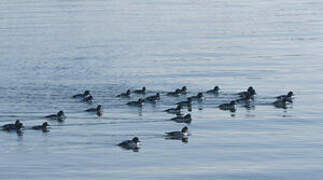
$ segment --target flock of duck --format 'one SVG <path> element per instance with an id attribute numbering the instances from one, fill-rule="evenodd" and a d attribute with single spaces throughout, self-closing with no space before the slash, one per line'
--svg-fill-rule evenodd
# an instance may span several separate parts
<path id="1" fill-rule="evenodd" d="M 169 119 L 179 123 L 185 123 L 189 124 L 192 120 L 191 114 L 182 115 L 182 110 L 186 107 L 188 111 L 192 111 L 192 101 L 203 101 L 203 93 L 200 91 L 197 95 L 188 97 L 185 101 L 181 101 L 176 103 L 176 107 L 164 110 L 164 112 L 177 115 L 176 117 Z M 255 89 L 251 86 L 246 90 L 235 94 L 240 97 L 227 103 L 221 104 L 217 107 L 221 110 L 235 112 L 236 110 L 236 104 L 241 103 L 248 104 L 253 101 L 256 94 Z M 142 107 L 146 103 L 157 103 L 160 99 L 160 92 L 155 94 L 144 98 L 140 98 L 135 101 L 130 101 L 125 104 L 129 106 Z M 275 101 L 270 104 L 275 105 L 273 106 L 280 108 L 286 108 L 287 104 L 293 103 L 293 97 L 294 95 L 292 91 L 289 91 L 286 95 L 282 95 L 275 97 Z M 165 135 L 167 139 L 178 139 L 187 142 L 189 134 L 187 125 L 179 131 L 166 132 Z M 133 139 L 124 141 L 117 145 L 125 149 L 138 150 L 140 146 L 140 141 L 138 137 L 134 137 Z M 15 131 L 20 134 L 24 128 L 24 127 L 20 120 L 16 120 L 15 124 L 6 124 L 2 126 L 2 130 L 10 132 L 11 131 Z M 132 94 L 145 95 L 147 94 L 146 87 L 142 87 L 142 89 L 132 90 L 128 89 L 125 93 L 121 93 L 115 97 L 122 98 L 130 98 Z M 95 101 L 89 90 L 87 90 L 83 93 L 74 95 L 73 98 L 79 98 L 83 102 L 91 103 Z M 176 97 L 187 94 L 187 89 L 185 85 L 183 87 L 171 92 L 167 92 L 165 96 Z M 65 121 L 66 117 L 63 111 L 59 111 L 58 113 L 49 115 L 44 117 L 49 120 Z M 47 133 L 49 124 L 45 121 L 43 124 L 31 127 L 30 130 L 41 130 Z M 97 105 L 97 108 L 91 108 L 84 111 L 96 113 L 100 117 L 102 114 L 102 105 Z M 220 93 L 220 89 L 217 85 L 214 88 L 205 92 L 204 93 L 217 95 Z"/>

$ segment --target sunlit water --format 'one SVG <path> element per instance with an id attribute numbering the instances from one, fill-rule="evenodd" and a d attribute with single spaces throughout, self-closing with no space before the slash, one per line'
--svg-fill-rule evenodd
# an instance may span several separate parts
<path id="1" fill-rule="evenodd" d="M 0 8 L 0 126 L 20 119 L 26 127 L 21 137 L 14 133 L 0 132 L 0 179 L 164 179 L 320 179 L 323 175 L 323 125 L 322 121 L 323 65 L 323 2 L 316 0 L 255 1 L 247 0 L 242 1 L 152 0 L 75 0 L 71 1 L 55 0 L 29 1 L 1 0 Z M 174 116 L 161 111 L 190 96 L 212 88 L 218 84 L 222 90 L 219 96 L 206 95 L 203 103 L 193 103 L 192 123 L 188 125 L 191 135 L 186 143 L 176 140 L 166 140 L 163 135 L 168 131 L 179 130 L 186 125 L 168 121 Z M 114 96 L 129 89 L 137 89 L 146 86 L 150 94 L 162 92 L 161 101 L 155 105 L 147 104 L 141 109 L 126 106 L 127 101 L 140 98 L 134 94 L 131 99 L 119 99 Z M 235 113 L 218 110 L 218 105 L 236 98 L 234 93 L 244 90 L 251 85 L 256 89 L 255 107 L 249 110 L 240 105 Z M 46 121 L 43 116 L 54 113 L 63 109 L 68 117 L 65 122 L 48 121 L 51 125 L 50 132 L 44 133 L 27 129 Z M 295 92 L 295 102 L 287 109 L 278 109 L 271 105 L 274 96 L 285 94 L 291 90 Z M 127 151 L 120 148 L 115 144 L 138 135 L 142 142 L 139 152 Z M 70 97 L 74 94 L 82 92 L 87 89 L 91 90 L 96 102 L 90 105 Z M 185 85 L 189 88 L 189 95 L 177 98 L 166 97 L 165 93 Z M 83 111 L 95 106 L 102 103 L 105 112 L 101 118 Z"/>

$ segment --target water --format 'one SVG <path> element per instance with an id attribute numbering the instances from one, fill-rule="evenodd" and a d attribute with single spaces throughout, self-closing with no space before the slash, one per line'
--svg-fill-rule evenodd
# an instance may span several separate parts
<path id="1" fill-rule="evenodd" d="M 320 0 L 253 1 L 249 0 L 239 1 L 127 0 L 123 1 L 81 0 L 68 1 L 58 0 L 28 1 L 24 0 L 16 1 L 3 0 L 0 4 L 0 126 L 20 119 L 27 128 L 21 137 L 14 133 L 0 132 L 0 179 L 184 179 L 321 179 L 323 154 L 322 95 L 323 69 L 321 64 L 323 55 L 323 4 Z M 129 100 L 114 98 L 115 95 L 128 89 L 136 89 L 146 86 L 150 93 L 171 91 L 184 85 L 188 86 L 189 96 L 219 85 L 223 93 L 218 97 L 207 95 L 203 103 L 194 103 L 192 113 L 193 122 L 188 126 L 191 133 L 187 143 L 175 140 L 166 140 L 163 136 L 164 132 L 178 130 L 186 125 L 168 121 L 172 116 L 161 111 L 186 98 L 170 98 L 163 95 L 161 101 L 154 106 L 147 103 L 142 110 L 124 105 Z M 251 85 L 255 87 L 257 94 L 255 109 L 248 110 L 240 105 L 234 113 L 219 110 L 215 107 L 236 97 L 231 94 L 245 89 Z M 63 109 L 68 117 L 64 123 L 49 121 L 52 126 L 47 134 L 27 129 L 45 121 L 43 116 L 54 113 Z M 297 97 L 289 109 L 278 109 L 270 105 L 274 96 L 287 93 L 291 89 Z M 143 141 L 139 152 L 128 151 L 118 148 L 116 144 L 137 135 Z M 70 97 L 85 90 L 90 89 L 96 100 L 96 104 L 88 105 Z M 101 118 L 82 111 L 101 103 L 105 109 Z M 134 95 L 131 100 L 140 98 Z"/>

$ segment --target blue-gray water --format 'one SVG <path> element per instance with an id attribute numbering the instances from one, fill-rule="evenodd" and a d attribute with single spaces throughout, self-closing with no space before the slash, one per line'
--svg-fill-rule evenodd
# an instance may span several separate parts
<path id="1" fill-rule="evenodd" d="M 0 8 L 0 126 L 20 119 L 26 127 L 22 137 L 14 133 L 0 132 L 0 179 L 177 179 L 320 179 L 323 175 L 323 125 L 322 121 L 323 79 L 323 2 L 319 0 L 254 1 L 250 0 L 227 1 L 167 0 L 75 0 L 71 1 L 57 0 L 1 0 Z M 167 120 L 174 116 L 160 111 L 173 106 L 175 102 L 185 99 L 185 95 L 179 98 L 161 97 L 161 101 L 154 106 L 145 103 L 142 111 L 124 105 L 128 100 L 114 98 L 116 94 L 127 90 L 140 88 L 145 85 L 152 94 L 158 91 L 165 92 L 187 85 L 190 95 L 219 85 L 223 94 L 218 97 L 207 95 L 203 103 L 195 103 L 191 112 L 193 120 L 189 127 L 191 134 L 187 143 L 174 140 L 164 140 L 163 132 L 181 129 L 184 125 Z M 235 113 L 218 110 L 216 106 L 233 98 L 231 94 L 245 89 L 252 84 L 257 92 L 254 109 L 248 110 L 240 105 Z M 104 114 L 100 118 L 82 111 L 95 105 L 88 105 L 71 98 L 73 94 L 81 92 L 90 89 L 97 103 L 104 106 Z M 49 133 L 27 130 L 31 126 L 40 124 L 46 120 L 42 116 L 54 113 L 63 109 L 68 117 L 64 123 L 49 121 L 52 126 Z M 270 105 L 274 96 L 287 93 L 290 89 L 295 92 L 295 102 L 287 109 L 278 109 Z M 143 141 L 139 152 L 128 151 L 118 148 L 116 144 L 137 135 Z M 134 95 L 131 100 L 138 98 Z"/>

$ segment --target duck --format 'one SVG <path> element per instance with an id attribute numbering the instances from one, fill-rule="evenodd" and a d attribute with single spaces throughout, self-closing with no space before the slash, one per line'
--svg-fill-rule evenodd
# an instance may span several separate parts
<path id="1" fill-rule="evenodd" d="M 192 98 L 190 97 L 188 97 L 186 101 L 182 101 L 175 104 L 180 105 L 184 107 L 185 106 L 190 107 L 188 106 L 192 106 Z"/>
<path id="2" fill-rule="evenodd" d="M 6 124 L 2 126 L 2 129 L 6 131 L 13 131 L 13 130 L 17 131 L 22 129 L 23 128 L 23 124 L 19 121 L 21 120 L 16 120 L 14 124 Z"/>
<path id="3" fill-rule="evenodd" d="M 213 89 L 206 91 L 206 93 L 211 94 L 218 94 L 220 89 L 218 86 L 215 86 Z"/>
<path id="4" fill-rule="evenodd" d="M 141 98 L 136 101 L 131 101 L 126 104 L 130 106 L 135 106 L 142 107 L 144 104 L 144 100 Z"/>
<path id="5" fill-rule="evenodd" d="M 140 142 L 141 142 L 138 137 L 134 137 L 133 139 L 124 141 L 118 144 L 118 146 L 122 147 L 122 148 L 130 150 L 131 149 L 135 150 L 140 148 Z"/>
<path id="6" fill-rule="evenodd" d="M 92 95 L 90 95 L 88 96 L 82 99 L 84 100 L 81 101 L 88 103 L 91 103 L 89 104 L 93 103 L 94 99 Z"/>
<path id="7" fill-rule="evenodd" d="M 179 116 L 169 119 L 172 121 L 174 121 L 178 123 L 185 123 L 190 124 L 192 120 L 191 116 L 192 115 L 188 114 L 184 116 Z"/>
<path id="8" fill-rule="evenodd" d="M 166 112 L 173 114 L 180 114 L 181 112 L 182 106 L 181 105 L 177 105 L 177 107 L 176 108 L 172 108 L 164 110 Z"/>
<path id="9" fill-rule="evenodd" d="M 37 130 L 47 131 L 48 129 L 49 124 L 46 122 L 45 122 L 41 125 L 34 126 L 30 129 Z"/>
<path id="10" fill-rule="evenodd" d="M 204 93 L 200 92 L 195 96 L 194 96 L 189 97 L 193 100 L 202 100 L 203 96 L 203 94 Z"/>
<path id="11" fill-rule="evenodd" d="M 160 93 L 156 93 L 156 95 L 150 96 L 146 98 L 145 97 L 145 101 L 154 103 L 158 100 L 160 100 Z"/>
<path id="12" fill-rule="evenodd" d="M 218 109 L 225 110 L 230 110 L 231 112 L 235 112 L 236 110 L 236 106 L 235 108 L 236 102 L 234 101 L 232 101 L 229 103 L 222 104 L 218 106 L 220 108 Z"/>
<path id="13" fill-rule="evenodd" d="M 173 92 L 169 92 L 165 95 L 170 96 L 176 97 L 180 96 L 181 90 L 182 89 L 177 89 Z"/>
<path id="14" fill-rule="evenodd" d="M 290 91 L 286 94 L 288 95 L 281 95 L 274 98 L 279 99 L 286 99 L 287 101 L 292 103 L 292 98 L 294 95 L 295 94 L 291 91 Z"/>
<path id="15" fill-rule="evenodd" d="M 142 89 L 134 90 L 133 93 L 140 94 L 145 94 L 146 92 L 146 87 L 144 87 L 146 86 L 142 87 Z"/>
<path id="16" fill-rule="evenodd" d="M 186 94 L 187 92 L 187 88 L 188 87 L 184 86 L 180 89 L 179 93 L 182 94 Z"/>
<path id="17" fill-rule="evenodd" d="M 256 95 L 256 92 L 252 86 L 248 87 L 247 91 L 243 91 L 238 93 L 239 96 L 243 98 L 247 96 L 248 96 L 248 94 L 252 96 Z"/>
<path id="18" fill-rule="evenodd" d="M 60 111 L 56 114 L 52 114 L 44 117 L 46 118 L 54 120 L 57 120 L 62 121 L 66 119 L 66 117 L 63 111 Z"/>
<path id="19" fill-rule="evenodd" d="M 102 105 L 99 105 L 95 108 L 91 108 L 84 111 L 88 112 L 98 112 L 96 113 L 102 112 Z"/>
<path id="20" fill-rule="evenodd" d="M 131 93 L 131 90 L 129 89 L 124 93 L 122 93 L 116 96 L 117 97 L 125 98 L 129 98 Z"/>
<path id="21" fill-rule="evenodd" d="M 182 128 L 181 131 L 177 131 L 167 132 L 166 133 L 167 138 L 172 139 L 181 139 L 188 138 L 189 134 L 188 131 L 188 127 L 186 126 Z"/>
<path id="22" fill-rule="evenodd" d="M 86 97 L 90 95 L 90 91 L 89 90 L 85 90 L 83 94 L 79 94 L 73 95 L 73 98 L 82 98 Z"/>

